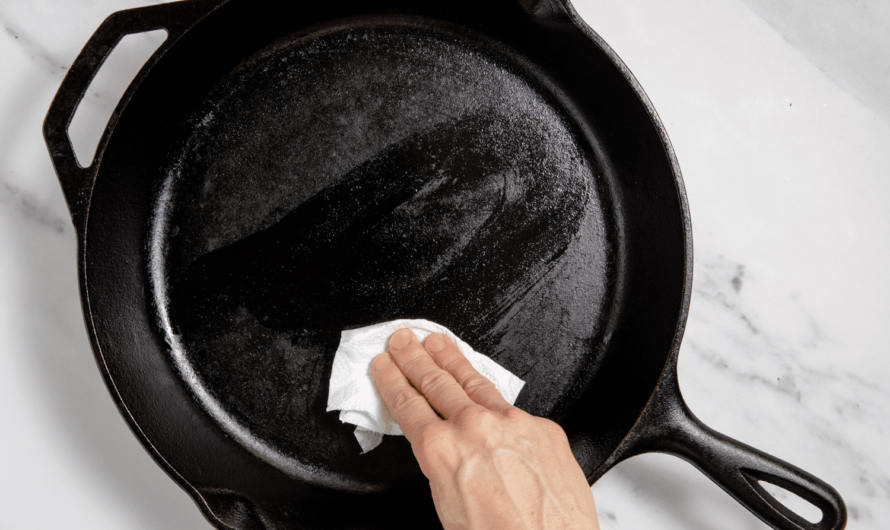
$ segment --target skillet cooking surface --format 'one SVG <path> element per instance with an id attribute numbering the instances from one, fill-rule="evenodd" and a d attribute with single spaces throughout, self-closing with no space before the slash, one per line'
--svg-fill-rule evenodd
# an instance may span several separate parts
<path id="1" fill-rule="evenodd" d="M 177 368 L 199 402 L 228 434 L 256 455 L 286 473 L 346 489 L 377 490 L 421 474 L 404 438 L 388 436 L 377 450 L 362 456 L 351 426 L 339 423 L 338 412 L 325 412 L 331 366 L 341 330 L 398 318 L 426 318 L 442 324 L 528 382 L 516 404 L 528 412 L 558 420 L 586 389 L 594 375 L 613 292 L 615 238 L 610 204 L 595 156 L 545 80 L 514 53 L 468 30 L 406 17 L 367 17 L 314 28 L 284 39 L 253 55 L 222 81 L 184 125 L 155 202 L 150 251 L 153 298 Z"/>

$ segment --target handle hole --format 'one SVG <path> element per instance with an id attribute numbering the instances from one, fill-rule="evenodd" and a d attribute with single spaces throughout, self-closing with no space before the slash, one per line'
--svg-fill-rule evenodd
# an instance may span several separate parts
<path id="1" fill-rule="evenodd" d="M 160 29 L 141 33 L 126 35 L 120 40 L 107 57 L 78 106 L 68 128 L 68 135 L 78 162 L 83 168 L 92 164 L 101 137 L 119 101 L 130 84 L 145 63 L 167 38 L 167 30 Z"/>
<path id="2" fill-rule="evenodd" d="M 802 518 L 813 524 L 819 523 L 823 519 L 823 514 L 821 510 L 813 504 L 794 493 L 781 487 L 759 479 L 758 483 L 771 495 L 778 501 Z"/>

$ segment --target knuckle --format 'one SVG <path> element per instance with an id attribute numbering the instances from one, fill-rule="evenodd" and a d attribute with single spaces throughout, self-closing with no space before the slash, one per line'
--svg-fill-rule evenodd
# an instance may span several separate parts
<path id="1" fill-rule="evenodd" d="M 463 368 L 465 362 L 469 362 L 465 358 L 459 357 L 455 358 L 447 361 L 443 367 L 447 371 L 450 373 L 456 373 Z"/>
<path id="2" fill-rule="evenodd" d="M 468 406 L 459 412 L 457 420 L 460 424 L 471 430 L 487 430 L 495 419 L 494 415 L 491 411 L 480 406 Z"/>
<path id="3" fill-rule="evenodd" d="M 453 380 L 450 375 L 440 370 L 431 370 L 421 376 L 418 382 L 423 392 L 428 395 L 430 392 L 434 392 L 438 389 L 448 384 L 449 380 Z"/>
<path id="4" fill-rule="evenodd" d="M 405 390 L 401 390 L 394 394 L 391 399 L 391 410 L 397 414 L 401 411 L 411 408 L 415 404 L 417 400 L 422 398 L 413 391 Z"/>
<path id="5" fill-rule="evenodd" d="M 475 374 L 465 379 L 463 385 L 464 390 L 469 394 L 474 393 L 486 388 L 492 384 L 487 378 L 479 374 Z"/>

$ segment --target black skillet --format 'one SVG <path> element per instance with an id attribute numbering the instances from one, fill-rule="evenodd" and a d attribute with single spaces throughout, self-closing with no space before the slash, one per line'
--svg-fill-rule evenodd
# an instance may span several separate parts
<path id="1" fill-rule="evenodd" d="M 528 382 L 516 405 L 561 423 L 591 484 L 622 459 L 654 450 L 687 459 L 770 526 L 780 529 L 842 529 L 847 518 L 843 501 L 834 489 L 808 473 L 702 426 L 684 404 L 677 384 L 676 361 L 689 303 L 692 274 L 691 226 L 679 168 L 663 127 L 639 85 L 614 52 L 582 22 L 568 2 L 521 0 L 333 0 L 313 3 L 198 0 L 116 12 L 97 30 L 68 72 L 47 116 L 44 133 L 78 233 L 82 305 L 98 364 L 123 415 L 152 456 L 193 498 L 218 529 L 437 527 L 426 483 L 403 438 L 389 436 L 379 449 L 362 456 L 349 427 L 325 410 L 328 377 L 340 330 L 395 318 L 426 318 L 439 322 Z M 163 28 L 169 37 L 134 80 L 110 120 L 91 167 L 78 166 L 67 135 L 68 124 L 94 74 L 122 35 Z M 822 509 L 822 522 L 812 525 L 777 502 L 757 481 L 770 482 L 795 493 Z"/>

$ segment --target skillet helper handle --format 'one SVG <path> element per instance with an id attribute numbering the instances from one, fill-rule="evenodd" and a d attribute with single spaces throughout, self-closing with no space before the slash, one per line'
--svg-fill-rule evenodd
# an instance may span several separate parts
<path id="1" fill-rule="evenodd" d="M 689 409 L 680 393 L 675 372 L 660 385 L 635 433 L 628 456 L 648 452 L 662 452 L 680 457 L 692 464 L 765 523 L 778 530 L 842 530 L 846 525 L 847 513 L 844 501 L 836 490 L 825 482 L 797 467 L 717 432 L 703 424 Z M 818 523 L 812 523 L 791 511 L 763 488 L 759 481 L 770 483 L 796 494 L 821 510 L 822 518 Z"/>
<path id="2" fill-rule="evenodd" d="M 110 134 L 133 92 L 148 71 L 171 45 L 194 24 L 223 2 L 219 0 L 195 0 L 156 5 L 116 12 L 107 17 L 90 38 L 69 69 L 48 111 L 43 128 L 44 138 L 61 185 L 77 234 L 83 233 L 90 196 L 98 165 Z M 77 160 L 67 131 L 81 100 L 107 57 L 125 35 L 163 29 L 168 33 L 166 40 L 155 52 L 130 85 L 108 122 L 98 146 L 92 163 L 86 167 L 81 166 Z"/>

